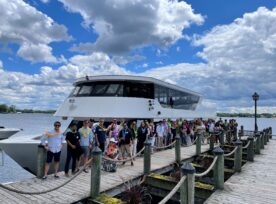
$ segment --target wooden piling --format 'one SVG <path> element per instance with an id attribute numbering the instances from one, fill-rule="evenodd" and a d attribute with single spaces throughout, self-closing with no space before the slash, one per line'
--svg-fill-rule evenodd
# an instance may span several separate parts
<path id="1" fill-rule="evenodd" d="M 260 149 L 264 149 L 264 132 L 261 132 L 260 135 Z"/>
<path id="2" fill-rule="evenodd" d="M 214 148 L 214 133 L 210 133 L 210 150 L 213 150 Z"/>
<path id="3" fill-rule="evenodd" d="M 219 139 L 220 145 L 222 145 L 223 147 L 224 143 L 224 137 L 225 131 L 223 131 L 222 134 L 219 134 Z M 227 134 L 227 133 L 226 132 L 226 134 Z"/>
<path id="4" fill-rule="evenodd" d="M 99 147 L 95 147 L 93 151 L 92 152 L 92 157 L 91 174 L 90 192 L 91 199 L 95 199 L 100 193 L 101 172 L 102 151 L 101 150 Z"/>
<path id="5" fill-rule="evenodd" d="M 196 154 L 198 157 L 201 153 L 201 140 L 202 134 L 196 134 L 197 141 L 196 142 Z"/>
<path id="6" fill-rule="evenodd" d="M 224 189 L 224 152 L 220 147 L 216 147 L 213 151 L 214 155 L 217 156 L 218 156 L 218 158 L 214 167 L 213 174 L 214 175 L 215 187 L 217 189 Z"/>
<path id="7" fill-rule="evenodd" d="M 37 158 L 37 178 L 42 178 L 44 176 L 44 172 L 46 159 L 46 151 L 43 145 L 38 145 Z"/>
<path id="8" fill-rule="evenodd" d="M 150 173 L 151 167 L 151 143 L 147 141 L 143 144 L 145 145 L 144 156 L 144 175 L 148 175 Z"/>
<path id="9" fill-rule="evenodd" d="M 191 163 L 186 163 L 181 167 L 182 175 L 182 176 L 186 176 L 186 178 L 184 182 L 180 188 L 180 198 L 181 204 L 194 204 L 194 200 L 195 190 L 194 192 L 195 186 L 195 170 Z"/>
<path id="10" fill-rule="evenodd" d="M 269 129 L 267 128 L 265 130 L 266 134 L 267 144 L 269 141 Z"/>
<path id="11" fill-rule="evenodd" d="M 263 129 L 264 143 L 264 145 L 267 145 L 267 135 L 265 129 Z"/>
<path id="12" fill-rule="evenodd" d="M 241 172 L 242 160 L 242 142 L 239 140 L 238 139 L 235 143 L 235 146 L 237 146 L 237 150 L 235 151 L 234 160 L 234 168 L 235 172 Z"/>
<path id="13" fill-rule="evenodd" d="M 254 137 L 252 136 L 250 136 L 246 139 L 249 139 L 247 140 L 251 142 L 250 143 L 247 149 L 247 160 L 253 162 L 254 160 Z"/>
<path id="14" fill-rule="evenodd" d="M 175 159 L 177 164 L 180 164 L 181 162 L 181 143 L 180 138 L 181 137 L 177 136 L 175 138 L 176 143 L 175 144 Z"/>
<path id="15" fill-rule="evenodd" d="M 260 133 L 255 133 L 256 141 L 255 150 L 255 154 L 260 154 L 260 144 L 261 146 L 260 137 Z"/>

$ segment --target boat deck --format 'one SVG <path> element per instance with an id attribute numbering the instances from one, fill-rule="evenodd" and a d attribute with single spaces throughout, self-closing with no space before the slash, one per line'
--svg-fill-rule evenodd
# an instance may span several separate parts
<path id="1" fill-rule="evenodd" d="M 218 190 L 209 197 L 205 203 L 208 204 L 254 204 L 275 204 L 276 202 L 276 163 L 275 159 L 276 151 L 276 140 L 270 140 L 270 142 L 266 145 L 264 150 L 262 150 L 260 155 L 255 155 L 254 162 L 247 162 L 242 168 L 242 173 L 236 173 L 227 180 L 224 185 L 224 190 Z"/>
<path id="2" fill-rule="evenodd" d="M 73 203 L 89 197 L 90 193 L 90 172 L 88 173 L 82 173 L 71 182 L 55 191 L 46 194 L 36 195 L 24 195 L 11 192 L 0 188 L 0 203 L 4 204 L 39 203 L 43 204 L 48 203 Z M 138 157 L 134 162 L 134 166 L 130 166 L 129 162 L 118 168 L 116 173 L 112 173 L 102 172 L 101 179 L 101 192 L 107 192 L 111 194 L 115 194 L 123 190 L 122 185 L 128 181 L 140 178 L 143 174 L 143 157 Z M 35 178 L 12 184 L 8 184 L 9 187 L 14 187 L 14 188 L 26 191 L 39 191 L 53 188 L 65 182 L 68 178 L 63 176 L 59 179 L 54 179 L 53 176 L 49 176 L 47 180 L 43 181 L 40 179 Z M 175 150 L 173 147 L 172 149 L 156 152 L 151 157 L 151 172 L 159 172 L 171 166 L 175 161 Z M 181 148 L 181 156 L 182 160 L 188 159 L 195 155 L 195 145 Z M 209 150 L 209 145 L 202 145 L 202 152 Z"/>

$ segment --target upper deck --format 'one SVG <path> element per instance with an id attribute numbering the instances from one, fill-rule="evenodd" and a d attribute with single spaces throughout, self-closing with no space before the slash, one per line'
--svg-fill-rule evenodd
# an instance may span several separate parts
<path id="1" fill-rule="evenodd" d="M 103 96 L 108 97 L 125 97 L 136 98 L 157 99 L 162 107 L 168 107 L 176 109 L 195 110 L 202 97 L 200 94 L 173 84 L 168 83 L 154 78 L 148 77 L 139 76 L 121 75 L 105 75 L 103 76 L 88 76 L 78 79 L 74 84 L 75 88 L 72 92 L 69 97 L 99 97 Z"/>

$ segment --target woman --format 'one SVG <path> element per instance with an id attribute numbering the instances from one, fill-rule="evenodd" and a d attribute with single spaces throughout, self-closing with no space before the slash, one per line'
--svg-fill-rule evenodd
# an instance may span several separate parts
<path id="1" fill-rule="evenodd" d="M 133 156 L 136 155 L 137 151 L 137 144 L 138 130 L 137 126 L 136 121 L 133 121 L 131 124 L 130 129 L 132 132 L 132 134 L 134 138 L 132 148 L 132 154 Z"/>
<path id="2" fill-rule="evenodd" d="M 143 121 L 138 129 L 137 142 L 137 152 L 138 152 L 144 147 L 144 143 L 145 143 L 148 133 L 148 128 L 146 126 L 144 121 Z"/>
<path id="3" fill-rule="evenodd" d="M 69 167 L 71 159 L 72 159 L 72 173 L 75 173 L 76 165 L 77 160 L 79 160 L 81 154 L 80 141 L 80 136 L 77 130 L 77 124 L 72 123 L 70 127 L 70 130 L 66 133 L 67 151 L 67 156 L 65 166 L 65 176 L 69 176 L 68 171 L 69 173 Z"/>

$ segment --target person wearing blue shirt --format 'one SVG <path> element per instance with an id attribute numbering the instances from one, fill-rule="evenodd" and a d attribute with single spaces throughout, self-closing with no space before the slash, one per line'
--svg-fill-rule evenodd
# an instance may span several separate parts
<path id="1" fill-rule="evenodd" d="M 98 147 L 102 150 L 102 153 L 106 152 L 105 151 L 106 135 L 106 128 L 104 126 L 104 121 L 105 120 L 101 119 L 98 126 L 96 128 L 95 133 L 96 143 Z"/>
<path id="2" fill-rule="evenodd" d="M 83 127 L 78 130 L 78 131 L 80 135 L 80 144 L 82 151 L 82 160 L 84 166 L 88 160 L 88 158 L 91 148 L 92 150 L 92 145 L 94 137 L 94 133 L 93 132 L 89 127 L 89 122 L 90 121 L 87 120 L 83 121 Z M 84 169 L 84 172 L 88 173 L 87 169 Z"/>
<path id="3" fill-rule="evenodd" d="M 65 142 L 65 140 L 64 136 L 60 130 L 61 123 L 58 121 L 57 120 L 54 124 L 54 130 L 49 131 L 44 134 L 41 139 L 41 145 L 44 145 L 44 147 L 47 151 L 47 157 L 45 166 L 44 175 L 42 179 L 46 179 L 47 177 L 51 162 L 53 162 L 52 161 L 54 157 L 54 176 L 55 178 L 59 178 L 58 174 L 59 164 L 61 151 L 63 144 L 61 143 Z"/>

